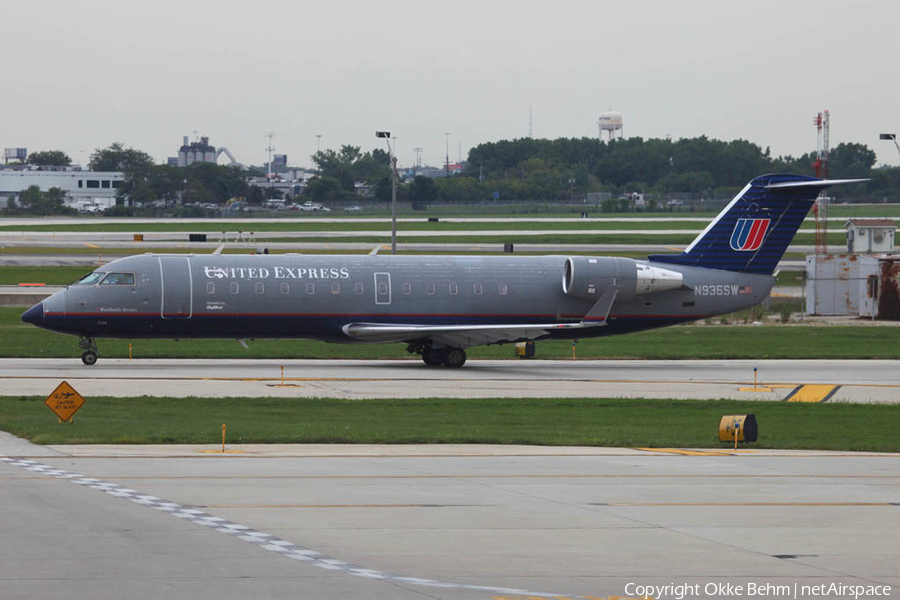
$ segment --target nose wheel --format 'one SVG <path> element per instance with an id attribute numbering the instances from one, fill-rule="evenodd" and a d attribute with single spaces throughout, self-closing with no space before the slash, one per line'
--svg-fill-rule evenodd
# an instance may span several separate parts
<path id="1" fill-rule="evenodd" d="M 95 364 L 98 359 L 98 354 L 97 347 L 92 337 L 83 337 L 80 338 L 79 344 L 79 348 L 83 349 L 84 351 L 81 357 L 82 362 L 86 365 L 90 366 Z"/>

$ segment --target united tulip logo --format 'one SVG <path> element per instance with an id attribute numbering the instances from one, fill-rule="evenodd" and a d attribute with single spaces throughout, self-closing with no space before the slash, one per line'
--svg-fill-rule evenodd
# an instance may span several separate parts
<path id="1" fill-rule="evenodd" d="M 738 219 L 730 239 L 730 246 L 732 250 L 739 251 L 750 251 L 757 250 L 762 244 L 771 221 L 770 219 L 750 218 L 742 218 Z"/>

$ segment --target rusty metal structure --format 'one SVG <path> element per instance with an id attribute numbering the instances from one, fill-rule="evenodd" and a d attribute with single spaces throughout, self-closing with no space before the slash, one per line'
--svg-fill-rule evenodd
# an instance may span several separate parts
<path id="1" fill-rule="evenodd" d="M 816 177 L 826 179 L 829 175 L 829 153 L 830 117 L 828 109 L 818 113 L 814 120 L 814 124 L 817 129 L 817 150 L 816 159 L 812 164 Z M 826 192 L 822 191 L 813 208 L 816 222 L 815 247 L 815 254 L 827 254 L 827 207 L 828 199 Z"/>
<path id="2" fill-rule="evenodd" d="M 806 281 L 806 314 L 811 315 L 831 315 L 856 316 L 873 319 L 900 320 L 900 254 L 863 255 L 855 254 L 807 255 L 807 273 L 814 275 Z"/>

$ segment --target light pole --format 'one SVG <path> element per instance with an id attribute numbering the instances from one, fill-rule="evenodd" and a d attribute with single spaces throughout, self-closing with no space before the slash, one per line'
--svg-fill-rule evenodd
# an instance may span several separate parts
<path id="1" fill-rule="evenodd" d="M 897 141 L 897 135 L 894 133 L 882 133 L 879 137 L 880 140 L 891 140 L 894 144 L 900 154 L 900 145 Z"/>
<path id="2" fill-rule="evenodd" d="M 391 211 L 392 217 L 391 240 L 391 253 L 396 255 L 396 232 L 397 228 L 396 209 L 396 189 L 398 176 L 396 167 L 397 161 L 390 143 L 391 136 L 390 132 L 382 131 L 376 131 L 376 138 L 385 138 L 388 148 L 391 171 L 392 191 L 392 196 Z"/>
<path id="3" fill-rule="evenodd" d="M 448 179 L 450 175 L 449 160 L 449 132 L 445 132 L 446 153 L 445 160 L 446 176 Z"/>
<path id="4" fill-rule="evenodd" d="M 320 134 L 316 134 L 317 140 L 317 152 L 321 151 L 320 150 L 320 143 L 322 135 Z"/>

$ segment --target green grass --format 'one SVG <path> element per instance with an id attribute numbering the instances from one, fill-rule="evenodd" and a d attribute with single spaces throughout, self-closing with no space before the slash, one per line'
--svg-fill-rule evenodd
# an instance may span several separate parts
<path id="1" fill-rule="evenodd" d="M 900 358 L 900 328 L 888 327 L 778 325 L 729 325 L 701 326 L 691 325 L 664 328 L 628 335 L 580 340 L 576 347 L 576 358 L 716 359 L 765 358 Z M 134 358 L 311 358 L 386 359 L 413 358 L 402 344 L 346 345 L 306 340 L 248 340 L 249 351 L 232 340 L 140 340 L 132 340 Z M 75 358 L 81 354 L 75 337 L 51 332 L 23 323 L 19 317 L 25 308 L 0 307 L 0 357 Z M 537 343 L 537 358 L 572 359 L 571 341 L 542 341 Z M 513 347 L 509 345 L 476 347 L 468 350 L 469 358 L 504 359 L 513 357 Z M 128 339 L 98 339 L 101 357 L 114 358 L 128 357 Z M 748 314 L 729 317 L 733 321 L 749 317 L 749 310 Z"/>
<path id="2" fill-rule="evenodd" d="M 2 266 L 0 270 L 0 285 L 16 285 L 20 283 L 43 283 L 49 285 L 65 285 L 71 283 L 91 271 L 90 267 L 83 266 L 69 267 L 16 267 Z"/>
<path id="3" fill-rule="evenodd" d="M 85 232 L 131 232 L 144 233 L 163 232 L 208 233 L 214 236 L 224 231 L 232 234 L 238 230 L 276 232 L 384 231 L 390 228 L 390 222 L 324 222 L 320 221 L 300 222 L 273 221 L 246 223 L 231 221 L 226 222 L 213 221 L 196 223 L 169 223 L 165 222 L 133 223 L 100 223 L 93 225 L 89 223 L 48 225 L 0 226 L 0 231 Z M 601 230 L 608 229 L 641 230 L 685 229 L 702 231 L 704 223 L 700 221 L 666 222 L 599 221 L 556 222 L 538 219 L 520 222 L 450 222 L 446 221 L 430 222 L 424 219 L 418 221 L 398 223 L 398 229 L 410 231 L 459 231 L 548 229 L 553 230 Z"/>
<path id="4" fill-rule="evenodd" d="M 405 244 L 425 243 L 436 244 L 501 244 L 505 243 L 524 244 L 608 244 L 629 245 L 660 244 L 683 247 L 695 240 L 696 234 L 675 234 L 655 232 L 615 234 L 602 232 L 573 234 L 565 233 L 543 233 L 519 232 L 507 234 L 477 234 L 458 236 L 441 235 L 405 236 L 401 230 L 398 234 L 398 243 Z M 10 246 L 0 249 L 0 254 L 51 254 L 55 255 L 70 254 L 133 254 L 147 251 L 176 253 L 208 251 L 205 247 L 195 248 L 184 242 L 171 242 L 172 246 L 148 248 L 128 247 L 117 241 L 109 245 L 56 247 L 36 246 Z M 389 235 L 369 235 L 363 233 L 338 237 L 326 236 L 256 238 L 255 242 L 258 246 L 276 242 L 289 243 L 315 243 L 324 246 L 340 243 L 365 243 L 374 245 L 389 243 Z M 812 245 L 816 242 L 813 233 L 798 233 L 792 243 L 796 245 Z M 834 246 L 841 246 L 847 241 L 843 233 L 834 232 L 828 235 L 828 243 Z M 247 253 L 247 248 L 226 248 L 225 253 Z"/>
<path id="5" fill-rule="evenodd" d="M 776 281 L 776 285 L 789 286 L 797 286 L 805 284 L 804 271 L 790 270 L 783 270 L 779 272 Z"/>
<path id="6" fill-rule="evenodd" d="M 895 406 L 875 405 L 778 403 L 772 402 L 621 399 L 440 399 L 366 400 L 243 398 L 89 398 L 71 424 L 59 424 L 40 397 L 0 397 L 0 428 L 40 444 L 177 443 L 220 443 L 221 424 L 226 422 L 228 443 L 471 443 L 646 447 L 729 447 L 716 439 L 721 415 L 755 413 L 760 427 L 760 441 L 746 447 L 875 451 L 900 451 L 900 413 Z"/>
<path id="7" fill-rule="evenodd" d="M 233 234 L 237 231 L 292 232 L 359 232 L 386 231 L 391 225 L 387 222 L 296 222 L 274 221 L 256 223 L 224 222 L 211 221 L 196 223 L 169 223 L 163 222 L 135 223 L 100 223 L 93 225 L 89 223 L 48 225 L 0 225 L 0 231 L 69 232 L 121 232 L 154 233 L 161 232 L 208 233 L 212 238 L 224 231 Z M 705 225 L 705 221 L 687 220 L 666 222 L 650 221 L 643 222 L 606 220 L 598 221 L 557 222 L 538 219 L 519 222 L 450 222 L 446 221 L 430 222 L 423 219 L 419 221 L 398 223 L 398 231 L 432 231 L 438 234 L 443 231 L 521 230 L 526 231 L 539 229 L 556 231 L 577 230 L 625 230 L 648 231 L 679 229 L 700 232 Z M 806 221 L 800 231 L 814 232 L 815 228 L 813 221 Z M 833 225 L 832 229 L 840 229 Z"/>

